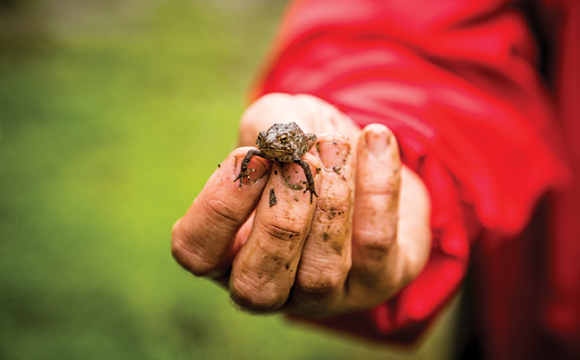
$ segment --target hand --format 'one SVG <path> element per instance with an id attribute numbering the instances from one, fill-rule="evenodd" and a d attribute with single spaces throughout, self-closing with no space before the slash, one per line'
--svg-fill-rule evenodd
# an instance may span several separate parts
<path id="1" fill-rule="evenodd" d="M 235 303 L 245 310 L 256 312 L 282 311 L 309 318 L 320 318 L 373 308 L 391 297 L 418 275 L 428 258 L 431 236 L 429 227 L 430 205 L 428 193 L 420 178 L 401 164 L 395 137 L 385 126 L 373 124 L 360 131 L 349 118 L 324 101 L 308 95 L 271 94 L 263 97 L 249 107 L 241 119 L 240 145 L 254 144 L 258 131 L 268 129 L 273 123 L 294 121 L 306 132 L 316 132 L 319 142 L 303 158 L 311 167 L 319 197 L 310 204 L 309 195 L 288 185 L 304 180 L 301 168 L 293 164 L 282 164 L 255 157 L 250 162 L 252 182 L 244 181 L 241 191 L 233 180 L 239 172 L 240 164 L 249 148 L 235 149 L 210 178 L 188 211 L 173 227 L 172 254 L 183 267 L 195 275 L 212 278 L 228 288 Z"/>

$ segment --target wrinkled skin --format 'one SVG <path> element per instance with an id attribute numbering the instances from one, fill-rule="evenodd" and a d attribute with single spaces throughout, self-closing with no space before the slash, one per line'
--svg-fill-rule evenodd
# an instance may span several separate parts
<path id="1" fill-rule="evenodd" d="M 284 312 L 308 318 L 321 318 L 373 308 L 391 297 L 419 274 L 427 260 L 431 243 L 429 195 L 421 179 L 401 163 L 396 138 L 385 126 L 373 124 L 359 130 L 348 117 L 324 101 L 308 95 L 271 94 L 263 97 L 250 106 L 243 115 L 240 128 L 240 146 L 253 145 L 258 133 L 271 127 L 274 119 L 279 123 L 296 122 L 304 131 L 317 134 L 318 143 L 300 158 L 311 168 L 318 196 L 311 205 L 305 193 L 287 186 L 284 179 L 305 180 L 297 164 L 273 162 L 260 157 L 252 157 L 248 164 L 254 171 L 245 178 L 242 190 L 231 180 L 240 173 L 241 161 L 252 147 L 244 147 L 234 150 L 208 180 L 205 186 L 184 216 L 174 224 L 172 239 L 172 255 L 183 267 L 195 275 L 212 279 L 225 287 L 236 305 L 250 312 Z M 276 193 L 276 206 L 270 206 L 270 193 Z"/>

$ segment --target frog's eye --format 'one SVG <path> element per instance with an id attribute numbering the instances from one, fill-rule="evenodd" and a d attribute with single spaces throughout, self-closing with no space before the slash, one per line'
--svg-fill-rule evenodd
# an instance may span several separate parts
<path id="1" fill-rule="evenodd" d="M 262 142 L 263 142 L 264 138 L 263 134 L 262 133 L 261 131 L 258 135 L 258 137 L 256 141 L 256 144 L 258 144 Z"/>
<path id="2" fill-rule="evenodd" d="M 282 134 L 281 136 L 280 134 L 279 141 L 283 144 L 289 143 L 288 142 L 288 135 L 286 134 Z"/>

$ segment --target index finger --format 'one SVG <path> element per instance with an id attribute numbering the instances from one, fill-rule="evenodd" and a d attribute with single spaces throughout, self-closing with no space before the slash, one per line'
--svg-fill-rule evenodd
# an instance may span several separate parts
<path id="1" fill-rule="evenodd" d="M 211 176 L 202 190 L 184 216 L 176 222 L 173 228 L 172 237 L 172 253 L 174 258 L 187 270 L 198 276 L 220 277 L 229 269 L 234 253 L 234 239 L 236 234 L 253 211 L 265 187 L 271 165 L 269 161 L 258 157 L 252 157 L 249 168 L 256 169 L 250 174 L 252 182 L 244 180 L 240 189 L 238 182 L 233 182 L 240 170 L 241 163 L 246 154 L 252 148 L 247 147 L 234 150 Z"/>

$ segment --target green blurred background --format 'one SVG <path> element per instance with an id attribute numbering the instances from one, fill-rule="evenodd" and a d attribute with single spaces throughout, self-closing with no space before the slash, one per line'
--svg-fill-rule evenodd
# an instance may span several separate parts
<path id="1" fill-rule="evenodd" d="M 233 308 L 224 290 L 184 272 L 171 258 L 169 248 L 171 225 L 182 215 L 215 168 L 235 146 L 238 120 L 246 103 L 246 95 L 286 5 L 284 1 L 248 0 L 173 0 L 151 1 L 127 0 L 92 1 L 86 0 L 0 0 L 0 359 L 446 359 L 454 327 L 449 315 L 412 351 L 377 345 L 288 322 L 279 316 L 249 316 Z"/>

